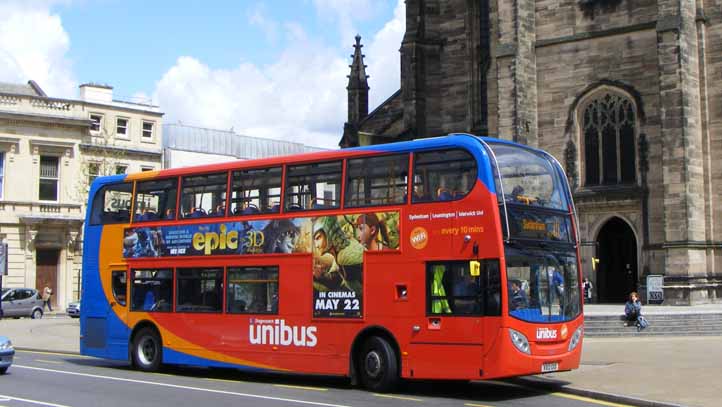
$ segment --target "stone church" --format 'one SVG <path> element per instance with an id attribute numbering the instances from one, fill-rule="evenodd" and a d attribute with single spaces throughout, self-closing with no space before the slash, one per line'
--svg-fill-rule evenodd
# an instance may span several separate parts
<path id="1" fill-rule="evenodd" d="M 568 175 L 578 212 L 583 273 L 593 281 L 595 302 L 622 302 L 629 291 L 638 290 L 645 299 L 647 275 L 663 275 L 664 304 L 722 303 L 722 205 L 722 160 L 712 159 L 722 153 L 722 0 L 406 0 L 406 32 L 400 45 L 401 88 L 369 113 L 368 100 L 369 86 L 358 36 L 348 83 L 348 118 L 340 144 L 343 148 L 463 132 L 509 139 L 547 150 L 563 164 Z"/>

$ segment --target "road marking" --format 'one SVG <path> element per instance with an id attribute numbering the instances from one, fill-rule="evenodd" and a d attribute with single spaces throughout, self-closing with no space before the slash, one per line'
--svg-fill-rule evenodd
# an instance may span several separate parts
<path id="1" fill-rule="evenodd" d="M 0 396 L 4 400 L 0 400 L 1 401 L 9 401 L 4 399 L 15 400 L 24 402 L 29 403 L 55 407 L 71 407 L 64 405 L 51 403 L 27 399 L 12 396 L 4 395 L 0 395 Z"/>
<path id="2" fill-rule="evenodd" d="M 598 400 L 586 397 L 569 394 L 565 393 L 555 392 L 556 393 L 551 393 L 551 395 L 559 397 L 565 398 L 597 404 L 605 406 L 614 407 L 632 407 L 629 405 L 616 403 Z"/>
<path id="3" fill-rule="evenodd" d="M 463 405 L 467 406 L 472 407 L 491 407 L 493 406 L 479 404 L 466 403 Z"/>
<path id="4" fill-rule="evenodd" d="M 409 397 L 392 395 L 380 394 L 374 393 L 373 395 L 377 397 L 388 398 L 389 398 L 412 401 L 423 402 L 423 401 L 424 400 L 415 398 Z"/>
<path id="5" fill-rule="evenodd" d="M 80 358 L 89 358 L 87 359 L 93 358 L 89 356 L 85 356 L 77 354 L 62 353 L 54 352 L 42 351 L 22 350 L 17 350 L 16 348 L 16 353 L 33 353 L 37 354 L 54 355 L 67 357 Z"/>
<path id="6" fill-rule="evenodd" d="M 38 362 L 44 363 L 57 364 L 62 364 L 62 362 L 48 360 L 40 359 L 36 359 L 33 361 Z"/>
<path id="7" fill-rule="evenodd" d="M 316 402 L 295 399 L 274 397 L 247 393 L 243 393 L 211 389 L 207 389 L 198 387 L 177 385 L 173 384 L 140 380 L 82 373 L 51 369 L 20 365 L 13 365 L 14 368 L 26 369 L 84 377 L 111 380 L 115 381 L 126 382 L 164 387 L 213 393 L 252 398 L 278 401 L 301 404 L 331 407 L 350 407 L 345 405 Z"/>
<path id="8" fill-rule="evenodd" d="M 307 386 L 286 385 L 282 385 L 276 384 L 275 387 L 289 388 L 294 389 L 308 390 L 319 391 L 328 391 L 328 389 L 324 388 L 313 387 Z"/>
<path id="9" fill-rule="evenodd" d="M 204 378 L 205 380 L 212 381 L 222 382 L 233 383 L 243 383 L 242 381 L 225 379 L 209 378 Z"/>

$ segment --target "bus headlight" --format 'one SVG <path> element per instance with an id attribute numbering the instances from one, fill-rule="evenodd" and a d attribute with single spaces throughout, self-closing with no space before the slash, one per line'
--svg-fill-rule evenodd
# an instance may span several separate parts
<path id="1" fill-rule="evenodd" d="M 520 351 L 526 354 L 531 354 L 530 349 L 529 343 L 526 337 L 521 333 L 513 329 L 509 328 L 510 337 L 515 347 Z"/>
<path id="2" fill-rule="evenodd" d="M 577 328 L 572 336 L 568 347 L 568 351 L 570 351 L 574 350 L 581 341 L 583 332 L 583 325 L 578 328 Z"/>

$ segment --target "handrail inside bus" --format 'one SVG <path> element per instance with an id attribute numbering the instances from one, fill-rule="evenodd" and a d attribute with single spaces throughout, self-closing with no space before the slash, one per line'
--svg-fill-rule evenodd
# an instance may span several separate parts
<path id="1" fill-rule="evenodd" d="M 503 180 L 502 182 L 501 174 L 495 154 L 492 148 L 481 138 L 477 138 L 483 145 L 493 158 L 494 165 L 496 169 L 496 173 L 499 180 L 499 185 L 501 190 L 502 202 L 504 209 L 504 215 L 506 227 L 506 236 L 505 241 L 507 244 L 510 240 L 510 230 L 506 200 L 504 197 Z M 498 192 L 497 194 L 497 200 L 498 198 Z"/>

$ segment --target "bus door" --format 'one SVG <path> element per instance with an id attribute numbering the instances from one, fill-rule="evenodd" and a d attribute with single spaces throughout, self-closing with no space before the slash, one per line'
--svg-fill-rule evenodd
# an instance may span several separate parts
<path id="1" fill-rule="evenodd" d="M 498 314 L 500 306 L 498 260 L 480 260 L 479 269 L 472 272 L 473 264 L 469 261 L 429 262 L 425 265 L 427 295 L 425 316 L 419 317 L 413 327 L 410 364 L 414 377 L 429 378 L 481 377 L 483 356 L 488 340 L 493 340 L 485 325 L 488 321 L 484 314 Z M 438 368 L 449 363 L 455 368 L 444 371 Z"/>
<path id="2" fill-rule="evenodd" d="M 121 358 L 127 357 L 127 350 L 129 330 L 128 327 L 128 271 L 125 265 L 114 265 L 109 269 L 111 282 L 111 291 L 112 297 L 108 299 L 108 304 L 106 321 L 107 333 L 107 348 L 110 357 L 117 356 Z"/>

